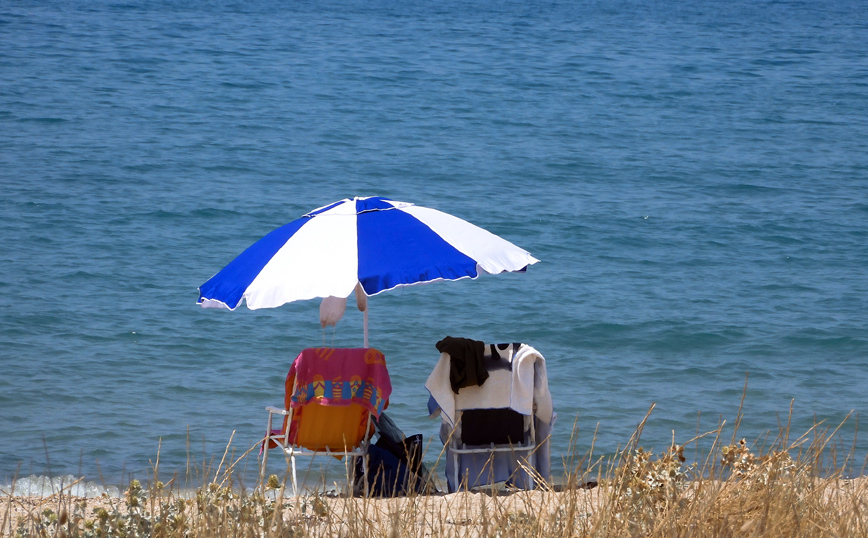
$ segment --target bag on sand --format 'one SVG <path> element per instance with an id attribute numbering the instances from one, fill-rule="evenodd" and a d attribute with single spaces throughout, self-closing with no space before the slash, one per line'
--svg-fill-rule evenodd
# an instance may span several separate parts
<path id="1" fill-rule="evenodd" d="M 392 497 L 401 495 L 405 495 L 411 491 L 418 493 L 424 492 L 428 485 L 427 476 L 427 470 L 422 463 L 422 434 L 416 434 L 398 442 L 386 436 L 381 435 L 377 442 L 369 447 L 367 476 L 364 473 L 362 463 L 359 458 L 356 463 L 355 486 L 356 493 L 364 492 L 364 481 L 366 481 L 371 495 Z"/>

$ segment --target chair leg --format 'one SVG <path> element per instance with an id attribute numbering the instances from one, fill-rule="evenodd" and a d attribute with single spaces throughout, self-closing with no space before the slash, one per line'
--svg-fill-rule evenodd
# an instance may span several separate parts
<path id="1" fill-rule="evenodd" d="M 294 454 L 290 454 L 290 461 L 292 477 L 293 495 L 294 497 L 298 497 L 297 475 L 296 466 L 296 459 Z"/>
<path id="2" fill-rule="evenodd" d="M 265 439 L 262 445 L 262 459 L 260 469 L 260 486 L 263 494 L 264 494 L 266 485 L 267 463 L 268 454 L 271 438 L 272 414 L 269 412 L 268 420 Z"/>
<path id="3" fill-rule="evenodd" d="M 361 456 L 362 460 L 363 476 L 363 487 L 365 499 L 366 498 L 370 497 L 369 485 L 368 480 L 368 460 L 367 453 Z"/>
<path id="4" fill-rule="evenodd" d="M 262 489 L 262 492 L 265 493 L 265 476 L 268 471 L 268 439 L 266 436 L 265 443 L 265 448 L 262 449 L 262 461 L 259 467 L 259 485 Z"/>
<path id="5" fill-rule="evenodd" d="M 537 469 L 537 456 L 534 450 L 530 455 L 528 459 L 528 463 L 530 467 L 530 469 L 535 470 Z M 529 490 L 535 490 L 536 488 L 535 478 L 531 472 L 528 472 L 529 482 Z"/>
<path id="6" fill-rule="evenodd" d="M 460 486 L 458 481 L 459 477 L 459 465 L 460 459 L 457 453 L 453 452 L 452 457 L 453 455 L 453 472 L 454 480 L 453 485 L 454 483 L 455 492 L 459 492 Z"/>

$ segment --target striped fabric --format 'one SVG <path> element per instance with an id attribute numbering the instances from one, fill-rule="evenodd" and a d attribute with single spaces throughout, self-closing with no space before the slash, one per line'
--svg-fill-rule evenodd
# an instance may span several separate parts
<path id="1" fill-rule="evenodd" d="M 235 310 L 245 300 L 249 309 L 277 307 L 288 302 L 329 296 L 347 297 L 359 283 L 367 296 L 371 296 L 397 287 L 441 280 L 475 278 L 482 272 L 492 274 L 521 271 L 538 261 L 526 251 L 487 231 L 454 216 L 432 209 L 378 197 L 344 199 L 313 211 L 273 231 L 255 243 L 200 287 L 199 305 Z"/>

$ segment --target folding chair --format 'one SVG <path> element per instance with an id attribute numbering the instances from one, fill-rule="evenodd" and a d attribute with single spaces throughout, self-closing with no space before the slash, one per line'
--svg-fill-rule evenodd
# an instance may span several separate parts
<path id="1" fill-rule="evenodd" d="M 554 418 L 550 392 L 548 388 L 544 358 L 532 347 L 522 344 L 485 345 L 486 353 L 483 360 L 488 376 L 482 384 L 463 387 L 456 393 L 448 377 L 456 371 L 452 366 L 452 356 L 442 352 L 440 359 L 426 382 L 426 388 L 430 391 L 429 411 L 441 418 L 440 436 L 446 448 L 446 477 L 450 491 L 502 482 L 524 489 L 535 489 L 537 477 L 550 479 L 550 460 L 549 437 Z"/>
<path id="2" fill-rule="evenodd" d="M 373 348 L 338 349 L 334 348 L 309 348 L 302 351 L 294 361 L 285 381 L 285 404 L 283 408 L 266 407 L 268 414 L 267 433 L 263 443 L 261 470 L 261 481 L 265 476 L 269 448 L 281 448 L 288 458 L 291 469 L 293 496 L 298 494 L 296 458 L 302 456 L 314 457 L 321 455 L 350 459 L 349 469 L 355 469 L 355 459 L 361 457 L 363 468 L 366 473 L 368 447 L 374 431 L 372 416 L 377 418 L 387 405 L 391 390 L 390 378 L 386 368 L 384 354 Z M 282 429 L 272 429 L 275 415 L 283 417 Z"/>
<path id="3" fill-rule="evenodd" d="M 446 454 L 451 460 L 451 487 L 456 491 L 463 483 L 468 488 L 504 481 L 523 489 L 535 489 L 534 475 L 526 469 L 536 469 L 537 448 L 532 418 L 508 408 L 491 409 L 470 409 L 456 411 L 456 425 L 449 438 Z M 483 426 L 496 425 L 501 431 L 485 430 Z"/>

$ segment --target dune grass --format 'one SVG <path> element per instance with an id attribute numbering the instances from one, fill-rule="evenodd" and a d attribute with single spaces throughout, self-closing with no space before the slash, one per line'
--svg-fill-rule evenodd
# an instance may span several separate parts
<path id="1" fill-rule="evenodd" d="M 439 536 L 517 537 L 797 537 L 868 536 L 868 478 L 849 478 L 853 451 L 842 454 L 838 428 L 825 428 L 820 424 L 791 440 L 788 426 L 779 427 L 775 440 L 752 444 L 736 439 L 738 420 L 730 441 L 723 441 L 724 425 L 679 445 L 675 443 L 656 455 L 639 446 L 644 419 L 622 450 L 612 457 L 594 457 L 593 450 L 579 455 L 574 442 L 563 462 L 566 471 L 557 486 L 545 482 L 535 491 L 509 492 L 499 487 L 445 495 L 435 493 L 387 499 L 333 496 L 318 493 L 284 498 L 288 483 L 274 475 L 250 491 L 236 480 L 235 468 L 252 455 L 246 453 L 229 464 L 226 454 L 215 470 L 202 470 L 209 478 L 197 489 L 185 493 L 159 481 L 157 464 L 147 485 L 132 480 L 123 498 L 81 499 L 62 493 L 39 499 L 6 496 L 0 509 L 0 532 L 3 536 L 110 537 L 331 537 L 358 538 L 380 536 L 393 538 Z M 711 443 L 703 452 L 704 460 L 687 464 L 684 446 L 701 442 Z"/>

